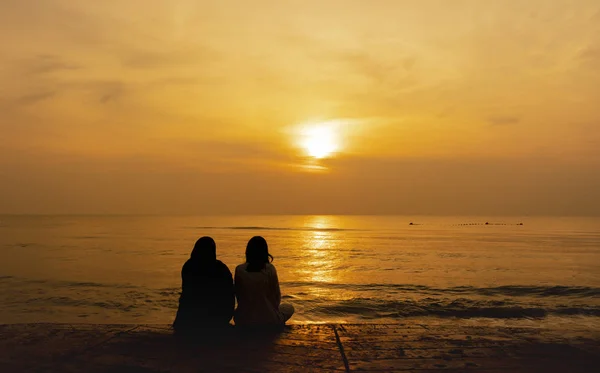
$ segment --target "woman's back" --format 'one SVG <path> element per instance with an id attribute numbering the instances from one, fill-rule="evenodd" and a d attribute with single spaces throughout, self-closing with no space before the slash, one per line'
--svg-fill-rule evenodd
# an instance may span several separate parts
<path id="1" fill-rule="evenodd" d="M 233 285 L 231 273 L 225 264 L 218 260 L 208 265 L 200 266 L 191 260 L 187 260 L 182 269 L 182 290 L 180 302 L 188 306 L 207 309 L 233 306 Z"/>
<path id="2" fill-rule="evenodd" d="M 235 274 L 235 288 L 238 305 L 234 318 L 236 325 L 282 324 L 286 320 L 279 310 L 281 297 L 278 278 L 276 270 L 272 264 L 268 263 L 259 271 L 248 271 L 248 263 L 244 263 L 236 267 Z"/>
<path id="3" fill-rule="evenodd" d="M 190 258 L 184 265 L 181 272 L 182 284 L 182 290 L 179 302 L 179 306 L 173 326 L 177 331 L 192 331 L 199 327 L 222 325 L 228 325 L 233 314 L 235 303 L 233 280 L 231 273 L 225 264 L 216 259 L 216 245 L 213 239 L 209 237 L 202 237 L 196 242 Z"/>

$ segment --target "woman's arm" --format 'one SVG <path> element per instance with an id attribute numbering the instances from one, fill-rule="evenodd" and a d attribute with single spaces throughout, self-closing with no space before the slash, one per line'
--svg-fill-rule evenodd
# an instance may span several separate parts
<path id="1" fill-rule="evenodd" d="M 240 291 L 241 285 L 241 276 L 239 276 L 237 268 L 235 269 L 234 280 L 234 289 L 235 297 L 237 300 L 239 306 Z"/>
<path id="2" fill-rule="evenodd" d="M 277 272 L 274 266 L 271 265 L 272 271 L 272 284 L 275 297 L 275 307 L 278 308 L 281 302 L 281 295 L 279 282 Z"/>
<path id="3" fill-rule="evenodd" d="M 223 281 L 224 279 L 223 288 L 224 305 L 227 311 L 228 316 L 232 317 L 235 307 L 235 292 L 233 278 L 232 273 L 226 265 L 222 264 L 224 269 L 224 274 Z"/>
<path id="4" fill-rule="evenodd" d="M 181 286 L 182 292 L 185 290 L 186 286 L 189 281 L 186 280 L 188 276 L 187 277 L 188 272 L 188 268 L 187 266 L 188 262 L 186 261 L 182 267 L 181 272 Z"/>

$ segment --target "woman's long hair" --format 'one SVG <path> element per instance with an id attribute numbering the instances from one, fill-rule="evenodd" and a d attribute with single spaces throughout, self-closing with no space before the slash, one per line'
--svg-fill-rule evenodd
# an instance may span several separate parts
<path id="1" fill-rule="evenodd" d="M 216 260 L 216 243 L 211 237 L 205 236 L 198 239 L 191 254 L 190 258 L 191 262 L 195 268 L 207 268 L 214 267 Z"/>
<path id="2" fill-rule="evenodd" d="M 273 256 L 269 254 L 268 249 L 268 245 L 265 239 L 261 236 L 255 236 L 250 239 L 247 245 L 245 254 L 246 258 L 246 263 L 248 263 L 246 270 L 250 272 L 257 272 L 263 269 L 267 263 L 273 260 Z"/>

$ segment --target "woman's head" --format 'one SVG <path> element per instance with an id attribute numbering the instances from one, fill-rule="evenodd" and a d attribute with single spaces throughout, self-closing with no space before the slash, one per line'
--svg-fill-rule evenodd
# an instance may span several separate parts
<path id="1" fill-rule="evenodd" d="M 248 264 L 247 271 L 260 271 L 270 259 L 272 261 L 273 257 L 269 254 L 268 250 L 268 246 L 266 241 L 263 237 L 259 236 L 255 236 L 250 239 L 247 245 L 246 252 L 246 261 Z"/>
<path id="2" fill-rule="evenodd" d="M 198 239 L 195 245 L 191 254 L 191 259 L 196 262 L 203 263 L 213 263 L 216 259 L 216 244 L 214 240 L 210 237 L 205 236 Z"/>

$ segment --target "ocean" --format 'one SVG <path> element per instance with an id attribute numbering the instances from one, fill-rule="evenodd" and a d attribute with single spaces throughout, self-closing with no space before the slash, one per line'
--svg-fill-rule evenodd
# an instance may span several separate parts
<path id="1" fill-rule="evenodd" d="M 244 261 L 245 246 L 250 236 L 261 235 L 267 239 L 279 276 L 284 302 L 292 303 L 297 310 L 291 322 L 302 323 L 340 322 L 353 323 L 386 323 L 415 318 L 484 320 L 489 323 L 521 322 L 559 324 L 582 323 L 598 329 L 600 322 L 600 218 L 375 216 L 0 216 L 0 323 L 40 322 L 97 323 L 171 323 L 174 317 L 181 285 L 180 271 L 198 237 L 205 235 L 212 236 L 217 243 L 217 255 L 231 270 Z"/>

